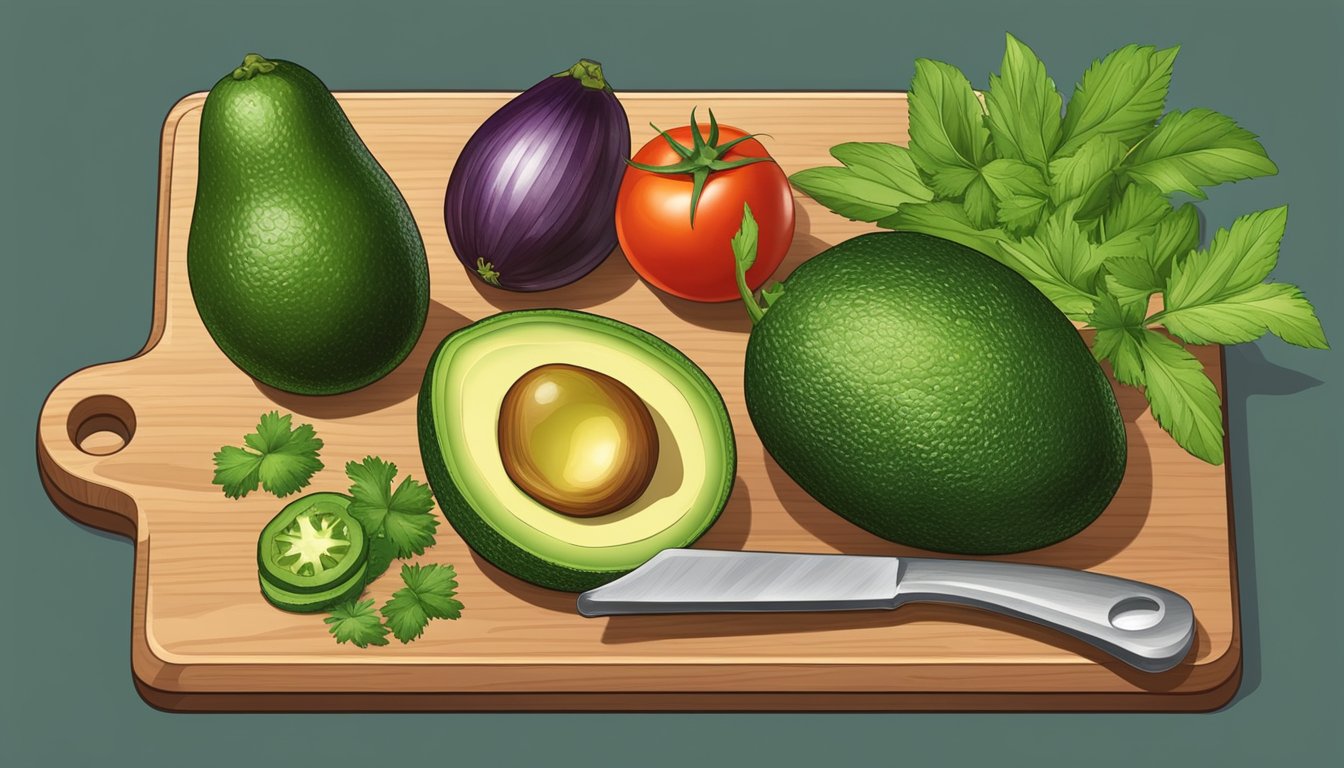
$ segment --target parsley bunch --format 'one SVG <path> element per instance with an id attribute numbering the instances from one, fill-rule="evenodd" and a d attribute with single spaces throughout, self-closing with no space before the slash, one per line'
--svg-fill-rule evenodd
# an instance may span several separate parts
<path id="1" fill-rule="evenodd" d="M 1200 249 L 1199 217 L 1192 202 L 1174 207 L 1173 194 L 1205 199 L 1203 188 L 1278 173 L 1256 137 L 1222 114 L 1206 109 L 1163 112 L 1177 50 L 1131 45 L 1115 51 L 1086 69 L 1067 106 L 1033 51 L 1009 34 L 1000 74 L 991 76 L 983 104 L 960 71 L 945 63 L 919 58 L 909 94 L 910 146 L 859 142 L 836 145 L 830 152 L 844 166 L 807 169 L 790 177 L 796 187 L 838 214 L 891 229 L 925 233 L 961 243 L 991 256 L 1025 276 L 1067 316 L 1096 330 L 1093 355 L 1108 362 L 1120 383 L 1143 388 L 1157 420 L 1188 452 L 1214 465 L 1223 462 L 1223 429 L 1218 393 L 1196 358 L 1159 328 L 1191 344 L 1252 342 L 1268 331 L 1299 347 L 1328 347 L 1314 309 L 1295 285 L 1265 281 L 1276 264 L 1286 221 L 1286 207 L 1244 215 Z"/>

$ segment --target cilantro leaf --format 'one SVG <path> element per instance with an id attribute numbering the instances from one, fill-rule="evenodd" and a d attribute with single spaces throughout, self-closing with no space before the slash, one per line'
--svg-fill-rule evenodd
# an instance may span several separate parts
<path id="1" fill-rule="evenodd" d="M 999 229 L 977 229 L 968 218 L 961 203 L 949 201 L 934 202 L 904 205 L 894 214 L 877 222 L 880 227 L 923 233 L 953 241 L 974 249 L 995 258 L 1000 258 L 999 243 L 1008 237 Z"/>
<path id="2" fill-rule="evenodd" d="M 1020 160 L 1000 158 L 987 163 L 981 170 L 982 177 L 999 203 L 998 220 L 1012 232 L 1019 233 L 1033 231 L 1043 218 L 1048 197 L 1048 183 L 1039 169 Z"/>
<path id="3" fill-rule="evenodd" d="M 362 649 L 370 645 L 384 646 L 389 643 L 386 637 L 389 631 L 372 607 L 374 602 L 370 599 L 363 601 L 351 600 L 333 607 L 324 621 L 329 627 L 329 633 L 333 635 L 338 643 L 352 643 Z"/>
<path id="4" fill-rule="evenodd" d="M 1323 349 L 1328 347 L 1322 328 L 1312 308 L 1299 289 L 1286 283 L 1260 283 L 1275 266 L 1286 222 L 1285 206 L 1240 217 L 1228 230 L 1218 230 L 1208 251 L 1196 251 L 1174 265 L 1165 290 L 1165 308 L 1157 315 L 1171 332 L 1188 342 L 1233 344 L 1252 341 L 1269 331 L 1295 345 Z"/>
<path id="5" fill-rule="evenodd" d="M 348 462 L 345 470 L 352 483 L 349 492 L 353 499 L 348 510 L 361 524 L 370 538 L 385 537 L 389 539 L 398 557 L 422 554 L 426 547 L 433 545 L 438 520 L 432 513 L 434 503 L 429 487 L 407 476 L 393 492 L 392 483 L 397 471 L 396 465 L 371 456 L 365 458 L 362 463 Z"/>
<path id="6" fill-rule="evenodd" d="M 1110 135 L 1126 146 L 1130 146 L 1149 133 L 1162 113 L 1178 48 L 1158 50 L 1150 46 L 1128 45 L 1113 52 L 1100 61 L 1094 61 L 1077 85 L 1067 106 L 1061 133 L 1062 138 L 1057 154 L 1063 156 L 1071 154 L 1097 135 Z"/>
<path id="7" fill-rule="evenodd" d="M 1093 312 L 1089 318 L 1089 324 L 1097 330 L 1092 350 L 1096 359 L 1110 361 L 1115 376 L 1120 382 L 1134 386 L 1142 386 L 1145 381 L 1139 350 L 1144 329 L 1144 316 L 1146 312 L 1146 300 L 1123 302 L 1111 294 L 1103 292 L 1098 298 Z"/>
<path id="8" fill-rule="evenodd" d="M 927 59 L 916 59 L 915 74 L 908 94 L 910 151 L 916 163 L 929 177 L 933 191 L 943 198 L 960 198 L 979 174 L 979 168 L 991 158 L 990 135 L 984 121 L 984 112 L 967 79 L 958 69 L 947 64 Z"/>
<path id="9" fill-rule="evenodd" d="M 405 587 L 395 592 L 390 600 L 382 607 L 381 611 L 394 636 L 404 644 L 420 637 L 430 618 L 459 619 L 463 608 L 462 602 L 455 599 L 457 584 L 453 566 L 433 564 L 425 566 L 407 564 L 402 567 L 401 574 Z"/>
<path id="10" fill-rule="evenodd" d="M 1162 290 L 1163 281 L 1145 255 L 1124 255 L 1107 257 L 1104 266 L 1108 277 L 1106 284 L 1108 289 L 1118 300 L 1138 302 L 1141 298 L 1146 306 L 1148 296 Z"/>
<path id="11" fill-rule="evenodd" d="M 990 87 L 986 95 L 988 122 L 995 149 L 999 157 L 1025 162 L 1044 172 L 1058 144 L 1061 128 L 1061 113 L 1062 99 L 1052 80 L 1048 77 L 1044 65 L 1030 48 L 1008 33 L 1000 74 L 989 78 Z"/>
<path id="12" fill-rule="evenodd" d="M 1079 215 L 1090 218 L 1107 206 L 1113 185 L 1106 183 L 1113 180 L 1115 171 L 1127 152 L 1126 146 L 1112 135 L 1098 134 L 1079 147 L 1072 155 L 1056 158 L 1050 162 L 1049 171 L 1051 181 L 1050 196 L 1053 203 L 1059 205 L 1076 198 L 1082 200 Z"/>
<path id="13" fill-rule="evenodd" d="M 324 467 L 318 456 L 323 444 L 308 423 L 291 429 L 292 414 L 281 415 L 273 411 L 261 416 L 256 432 L 244 436 L 245 448 L 226 446 L 214 454 L 215 471 L 213 483 L 222 486 L 227 497 L 242 498 L 259 486 L 278 497 L 284 497 L 300 490 L 307 485 L 313 475 Z"/>
<path id="14" fill-rule="evenodd" d="M 1183 192 L 1199 199 L 1207 197 L 1201 187 L 1276 174 L 1278 170 L 1254 135 L 1238 126 L 1230 118 L 1209 109 L 1192 109 L 1186 112 L 1174 111 L 1165 116 L 1145 142 L 1141 144 L 1130 158 L 1126 168 L 1129 176 L 1147 182 L 1164 193 Z"/>
<path id="15" fill-rule="evenodd" d="M 1098 247 L 1091 242 L 1073 219 L 1077 204 L 1071 203 L 1053 213 L 1035 234 L 1019 242 L 1001 241 L 998 248 L 1005 254 L 1004 263 L 1018 271 L 1055 303 L 1057 307 L 1073 320 L 1087 320 L 1092 311 L 1095 299 L 1094 288 L 1103 260 Z"/>
<path id="16" fill-rule="evenodd" d="M 1143 330 L 1138 347 L 1138 355 L 1142 363 L 1146 383 L 1145 392 L 1156 420 L 1189 453 L 1211 464 L 1221 464 L 1224 458 L 1222 421 L 1219 394 L 1197 359 L 1177 343 L 1154 330 Z"/>

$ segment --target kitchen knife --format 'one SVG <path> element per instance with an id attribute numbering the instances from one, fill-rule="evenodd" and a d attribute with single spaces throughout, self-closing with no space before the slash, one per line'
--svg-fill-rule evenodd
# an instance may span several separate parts
<path id="1" fill-rule="evenodd" d="M 712 612 L 789 612 L 893 609 L 910 602 L 933 602 L 966 605 L 1024 619 L 1073 635 L 1139 669 L 1155 673 L 1172 668 L 1186 656 L 1194 638 L 1194 615 L 1189 601 L 1172 591 L 1131 580 L 1057 567 L 974 560 L 667 549 L 628 575 L 578 596 L 578 613 L 588 617 L 637 614 L 670 614 Z"/>

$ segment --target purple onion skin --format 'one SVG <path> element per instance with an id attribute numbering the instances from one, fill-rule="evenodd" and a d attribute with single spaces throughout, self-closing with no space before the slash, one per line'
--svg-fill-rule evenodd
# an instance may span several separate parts
<path id="1" fill-rule="evenodd" d="M 624 109 L 609 88 L 593 88 L 567 73 L 542 80 L 491 115 L 466 143 L 450 176 L 445 201 L 445 222 L 451 246 L 468 271 L 488 282 L 513 291 L 542 291 L 572 283 L 596 268 L 617 246 L 613 212 L 630 148 L 629 124 Z M 480 266 L 487 265 L 498 276 L 486 280 Z"/>

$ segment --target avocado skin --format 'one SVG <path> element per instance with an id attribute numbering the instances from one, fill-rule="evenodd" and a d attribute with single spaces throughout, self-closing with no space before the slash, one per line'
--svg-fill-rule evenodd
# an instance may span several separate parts
<path id="1" fill-rule="evenodd" d="M 188 246 L 188 275 L 197 310 L 214 341 L 233 363 L 262 383 L 284 391 L 308 395 L 336 394 L 358 389 L 388 374 L 410 353 L 424 326 L 429 302 L 429 273 L 424 247 L 410 210 L 390 178 L 369 152 L 324 84 L 310 72 L 293 62 L 273 60 L 274 68 L 241 80 L 227 74 L 211 90 L 202 111 L 198 184 Z"/>
<path id="2" fill-rule="evenodd" d="M 417 420 L 422 463 L 436 499 L 447 520 L 473 551 L 504 572 L 536 585 L 566 592 L 582 592 L 610 582 L 626 574 L 628 570 L 588 570 L 551 561 L 510 540 L 486 522 L 461 493 L 453 471 L 453 457 L 444 455 L 438 444 L 432 390 L 436 365 L 442 351 L 456 334 L 467 332 L 482 324 L 507 320 L 510 315 L 527 314 L 536 317 L 586 318 L 588 322 L 621 326 L 625 325 L 599 315 L 564 309 L 528 309 L 496 314 L 458 330 L 443 339 L 436 348 L 427 365 L 418 399 Z M 728 437 L 723 471 L 730 480 L 694 535 L 684 546 L 688 546 L 706 532 L 718 518 L 729 497 L 736 472 L 736 448 L 732 424 L 720 397 L 711 407 L 719 430 Z M 667 354 L 668 359 L 701 377 L 705 375 L 671 345 L 650 334 L 644 333 L 649 343 Z M 510 382 L 500 384 L 505 390 Z"/>
<path id="3" fill-rule="evenodd" d="M 1125 427 L 1111 385 L 1072 324 L 1036 288 L 1010 268 L 966 247 L 924 234 L 888 232 L 858 236 L 806 261 L 785 281 L 783 291 L 753 330 L 746 353 L 744 386 L 749 415 L 765 447 L 783 470 L 821 504 L 877 536 L 913 547 L 959 554 L 1000 554 L 1044 547 L 1081 531 L 1103 511 L 1121 483 L 1126 463 Z"/>

